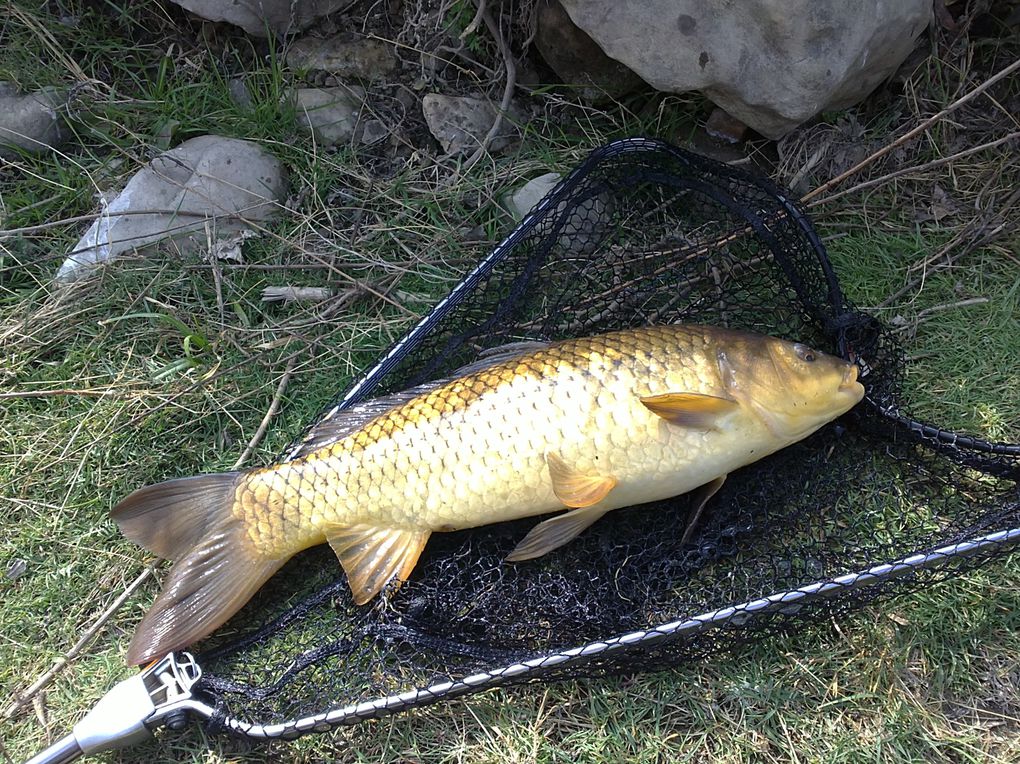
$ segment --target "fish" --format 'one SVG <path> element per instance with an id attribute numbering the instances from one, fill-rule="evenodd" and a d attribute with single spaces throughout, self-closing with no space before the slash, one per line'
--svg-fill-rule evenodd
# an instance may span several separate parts
<path id="1" fill-rule="evenodd" d="M 136 490 L 114 507 L 111 514 L 125 536 L 174 564 L 161 591 L 138 625 L 126 654 L 129 664 L 142 664 L 200 640 L 224 623 L 293 555 L 309 547 L 328 542 L 345 572 L 356 605 L 409 578 L 431 534 L 561 511 L 532 528 L 506 559 L 516 563 L 540 557 L 571 541 L 609 511 L 692 492 L 695 517 L 732 472 L 804 438 L 853 407 L 864 395 L 856 365 L 798 342 L 722 327 L 671 323 L 560 341 L 515 343 L 493 351 L 449 377 L 350 407 L 318 424 L 295 458 L 268 467 L 175 479 Z"/>

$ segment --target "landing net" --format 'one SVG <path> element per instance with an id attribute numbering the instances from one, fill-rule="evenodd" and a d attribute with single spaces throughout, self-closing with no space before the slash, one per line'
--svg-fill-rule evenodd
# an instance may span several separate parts
<path id="1" fill-rule="evenodd" d="M 608 514 L 576 540 L 533 562 L 509 565 L 502 560 L 535 523 L 534 519 L 433 536 L 410 580 L 392 595 L 355 607 L 340 567 L 327 546 L 294 558 L 198 656 L 205 673 L 195 693 L 216 710 L 208 726 L 254 737 L 291 737 L 344 725 L 498 685 L 656 670 L 702 658 L 771 635 L 844 618 L 862 603 L 931 585 L 1004 554 L 1020 537 L 1020 445 L 984 443 L 916 420 L 903 394 L 904 352 L 886 328 L 848 303 L 813 226 L 785 192 L 757 177 L 654 141 L 630 138 L 598 150 L 570 175 L 438 306 L 343 395 L 324 418 L 355 402 L 443 376 L 489 348 L 514 341 L 560 339 L 655 323 L 695 322 L 747 329 L 805 342 L 861 363 L 868 398 L 849 414 L 806 440 L 731 475 L 686 544 L 679 543 L 691 507 L 687 496 Z"/>

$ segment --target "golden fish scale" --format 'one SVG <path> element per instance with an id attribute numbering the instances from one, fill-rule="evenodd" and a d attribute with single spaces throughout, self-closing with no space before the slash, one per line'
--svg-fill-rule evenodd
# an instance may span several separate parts
<path id="1" fill-rule="evenodd" d="M 676 326 L 638 329 L 561 343 L 459 378 L 384 414 L 353 434 L 291 462 L 252 472 L 237 485 L 235 512 L 247 522 L 252 541 L 265 554 L 282 556 L 324 541 L 327 527 L 366 524 L 384 528 L 451 530 L 563 509 L 553 492 L 545 455 L 552 451 L 579 473 L 613 476 L 620 482 L 603 503 L 607 510 L 682 493 L 757 457 L 744 458 L 764 444 L 761 423 L 740 412 L 725 427 L 711 431 L 672 426 L 642 406 L 639 397 L 675 390 L 713 394 L 721 390 L 714 335 L 700 328 Z"/>

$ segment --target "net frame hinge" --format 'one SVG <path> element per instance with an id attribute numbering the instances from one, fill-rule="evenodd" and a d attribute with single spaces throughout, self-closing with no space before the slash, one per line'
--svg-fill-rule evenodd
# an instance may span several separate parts
<path id="1" fill-rule="evenodd" d="M 189 714 L 195 714 L 208 718 L 211 714 L 211 710 L 206 704 L 196 701 L 191 689 L 201 680 L 202 670 L 194 656 L 187 652 L 171 653 L 143 670 L 140 675 L 145 685 L 154 710 L 145 720 L 145 725 L 150 729 L 161 726 L 176 730 L 182 728 L 187 722 Z"/>
<path id="2" fill-rule="evenodd" d="M 52 746 L 31 759 L 27 764 L 61 764 L 82 756 L 134 745 L 150 740 L 156 728 L 164 726 L 177 730 L 185 726 L 191 714 L 209 719 L 212 713 L 211 707 L 195 698 L 191 690 L 201 678 L 203 672 L 192 654 L 183 652 L 168 654 L 133 676 L 120 682 L 105 694 L 73 728 L 72 732 Z"/>
<path id="3" fill-rule="evenodd" d="M 134 676 L 121 682 L 109 691 L 73 729 L 73 734 L 84 754 L 132 745 L 151 738 L 153 730 L 161 726 L 180 730 L 187 722 L 189 712 L 196 711 L 191 689 L 201 679 L 202 671 L 192 654 L 185 652 L 167 654 Z"/>

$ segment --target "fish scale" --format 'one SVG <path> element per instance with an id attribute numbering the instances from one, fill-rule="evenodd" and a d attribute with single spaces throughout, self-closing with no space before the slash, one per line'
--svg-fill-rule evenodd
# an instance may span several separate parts
<path id="1" fill-rule="evenodd" d="M 673 325 L 620 331 L 598 336 L 501 350 L 453 378 L 353 407 L 316 426 L 319 446 L 288 462 L 250 471 L 175 480 L 137 490 L 113 510 L 123 533 L 159 554 L 177 561 L 159 598 L 138 627 L 127 657 L 138 663 L 194 641 L 225 621 L 292 555 L 312 545 L 329 542 L 346 571 L 356 604 L 368 601 L 392 581 L 409 577 L 430 534 L 571 509 L 536 525 L 507 558 L 518 562 L 540 556 L 571 540 L 608 511 L 697 490 L 695 516 L 730 472 L 804 437 L 854 405 L 864 394 L 853 365 L 784 340 L 715 327 Z"/>

